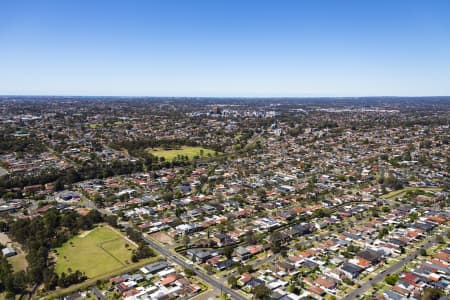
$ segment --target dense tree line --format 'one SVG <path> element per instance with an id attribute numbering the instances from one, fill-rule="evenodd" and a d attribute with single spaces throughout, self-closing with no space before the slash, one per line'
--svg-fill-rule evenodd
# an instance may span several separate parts
<path id="1" fill-rule="evenodd" d="M 155 256 L 155 254 L 153 250 L 143 243 L 141 242 L 139 245 L 137 249 L 133 250 L 132 257 L 132 262 L 137 262 L 141 259 L 142 259 Z"/>
<path id="2" fill-rule="evenodd" d="M 133 241 L 139 244 L 145 242 L 143 238 L 142 233 L 130 227 L 128 227 L 126 231 L 128 237 Z"/>
<path id="3" fill-rule="evenodd" d="M 7 295 L 14 294 L 19 294 L 23 292 L 26 287 L 28 279 L 26 273 L 23 271 L 17 273 L 13 273 L 12 267 L 7 260 L 7 259 L 0 254 L 0 293 L 7 292 Z"/>
<path id="4" fill-rule="evenodd" d="M 71 273 L 67 275 L 63 272 L 63 274 L 62 272 L 58 279 L 58 286 L 65 288 L 66 287 L 70 286 L 70 285 L 79 283 L 87 279 L 87 276 L 78 270 L 76 271 Z"/>
<path id="5" fill-rule="evenodd" d="M 390 188 L 394 190 L 398 190 L 403 188 L 403 183 L 398 179 L 394 176 L 386 176 L 388 177 L 381 178 L 379 179 L 379 183 L 382 184 L 383 188 L 389 187 Z"/>
<path id="6" fill-rule="evenodd" d="M 81 230 L 91 230 L 95 224 L 105 221 L 103 217 L 98 211 L 93 210 L 85 216 L 80 215 L 73 211 L 68 211 L 62 212 L 52 209 L 47 212 L 42 216 L 29 219 L 19 219 L 11 224 L 9 228 L 10 236 L 22 245 L 28 254 L 26 257 L 28 264 L 27 272 L 19 273 L 13 273 L 11 269 L 0 260 L 0 280 L 4 284 L 3 288 L 10 292 L 15 293 L 23 292 L 25 287 L 33 284 L 44 283 L 47 289 L 53 289 L 58 285 L 63 287 L 80 282 L 86 279 L 85 275 L 79 271 L 72 272 L 58 276 L 54 270 L 54 268 L 49 259 L 50 250 L 60 246 L 74 236 Z M 10 285 L 5 284 L 13 281 L 14 284 Z"/>
<path id="7" fill-rule="evenodd" d="M 104 178 L 117 175 L 129 174 L 135 172 L 139 172 L 143 170 L 142 163 L 138 161 L 139 162 L 122 161 L 116 160 L 109 163 L 101 162 L 92 165 L 88 165 L 78 168 L 74 168 L 63 170 L 47 169 L 38 174 L 29 175 L 17 174 L 9 174 L 0 178 L 0 188 L 24 187 L 24 186 L 54 182 L 60 187 L 66 184 L 72 184 L 80 181 L 97 178 Z"/>
<path id="8" fill-rule="evenodd" d="M 2 133 L 0 136 L 0 154 L 8 154 L 13 152 L 20 153 L 39 153 L 44 152 L 45 146 L 35 138 L 31 137 L 16 137 L 8 133 Z"/>
<path id="9" fill-rule="evenodd" d="M 132 262 L 136 262 L 142 259 L 155 256 L 155 254 L 153 250 L 147 246 L 142 234 L 142 233 L 130 227 L 128 227 L 126 231 L 127 235 L 130 239 L 138 244 L 138 248 L 134 250 L 133 249 L 132 258 Z"/>

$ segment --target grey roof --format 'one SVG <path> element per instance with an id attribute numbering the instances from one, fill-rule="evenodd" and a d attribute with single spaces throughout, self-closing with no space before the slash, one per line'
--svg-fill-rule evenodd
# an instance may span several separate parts
<path id="1" fill-rule="evenodd" d="M 251 287 L 254 288 L 258 286 L 263 285 L 265 284 L 263 280 L 256 278 L 252 278 L 246 285 Z"/>
<path id="2" fill-rule="evenodd" d="M 282 297 L 278 299 L 281 300 L 295 300 L 292 298 L 288 296 L 290 295 L 285 295 Z"/>
<path id="3" fill-rule="evenodd" d="M 145 268 L 151 273 L 153 273 L 164 269 L 168 267 L 170 265 L 165 261 L 161 261 L 163 260 L 146 265 Z"/>
<path id="4" fill-rule="evenodd" d="M 91 290 L 93 294 L 94 294 L 97 299 L 98 300 L 106 300 L 106 298 L 100 290 L 99 290 L 95 287 L 94 286 Z"/>
<path id="5" fill-rule="evenodd" d="M 235 250 L 236 254 L 240 255 L 244 255 L 249 254 L 249 252 L 246 248 L 242 247 L 237 247 Z"/>
<path id="6" fill-rule="evenodd" d="M 310 269 L 313 269 L 317 267 L 318 265 L 318 264 L 310 260 L 306 259 L 305 261 L 301 263 L 301 265 L 306 267 Z"/>
<path id="7" fill-rule="evenodd" d="M 205 251 L 201 250 L 203 251 L 197 251 L 195 254 L 195 256 L 201 259 L 203 259 L 211 256 L 211 255 L 210 251 Z"/>
<path id="8" fill-rule="evenodd" d="M 341 268 L 341 270 L 345 271 L 352 274 L 357 274 L 361 273 L 364 269 L 356 265 L 349 263 L 345 263 Z"/>
<path id="9" fill-rule="evenodd" d="M 402 296 L 390 290 L 386 290 L 388 291 L 384 292 L 384 295 L 387 299 L 392 300 L 400 300 L 407 299 Z"/>
<path id="10" fill-rule="evenodd" d="M 357 256 L 361 257 L 373 263 L 375 262 L 379 262 L 381 260 L 382 256 L 382 254 L 376 251 L 369 249 L 365 249 L 367 250 L 363 250 L 357 253 Z"/>

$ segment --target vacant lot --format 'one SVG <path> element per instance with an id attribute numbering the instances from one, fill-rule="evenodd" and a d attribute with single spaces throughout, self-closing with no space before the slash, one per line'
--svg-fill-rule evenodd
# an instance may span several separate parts
<path id="1" fill-rule="evenodd" d="M 121 234 L 106 226 L 100 226 L 91 231 L 83 233 L 73 238 L 56 250 L 57 254 L 56 270 L 59 275 L 63 272 L 68 272 L 69 268 L 73 271 L 78 270 L 82 271 L 90 278 L 125 267 L 131 264 L 131 254 L 135 246 L 125 240 Z"/>
<path id="2" fill-rule="evenodd" d="M 170 246 L 172 246 L 176 245 L 176 243 L 172 237 L 171 237 L 166 233 L 162 231 L 154 233 L 148 235 L 150 236 L 150 237 L 164 244 L 166 244 Z"/>
<path id="3" fill-rule="evenodd" d="M 215 151 L 200 147 L 183 146 L 178 149 L 167 150 L 159 148 L 148 148 L 147 151 L 153 155 L 159 157 L 164 157 L 165 160 L 170 161 L 177 158 L 179 156 L 188 156 L 189 161 L 190 160 L 197 156 L 201 157 L 214 156 Z"/>

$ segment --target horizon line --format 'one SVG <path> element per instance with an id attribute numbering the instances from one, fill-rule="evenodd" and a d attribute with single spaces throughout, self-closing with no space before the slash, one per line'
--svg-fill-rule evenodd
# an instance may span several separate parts
<path id="1" fill-rule="evenodd" d="M 91 98 L 96 98 L 100 97 L 111 98 L 204 98 L 227 99 L 294 99 L 300 99 L 315 98 L 319 99 L 336 98 L 431 98 L 446 97 L 450 97 L 450 95 L 419 95 L 415 96 L 397 95 L 373 95 L 351 96 L 216 96 L 172 96 L 144 95 L 140 96 L 134 95 L 74 95 L 52 94 L 0 94 L 0 97 L 68 97 Z"/>

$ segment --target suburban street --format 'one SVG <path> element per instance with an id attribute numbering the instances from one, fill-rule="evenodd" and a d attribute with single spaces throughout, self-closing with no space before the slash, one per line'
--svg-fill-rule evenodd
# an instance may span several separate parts
<path id="1" fill-rule="evenodd" d="M 361 286 L 342 298 L 342 300 L 350 300 L 355 299 L 361 295 L 365 293 L 375 284 L 384 280 L 385 277 L 396 272 L 404 267 L 408 263 L 415 259 L 419 254 L 422 248 L 426 250 L 430 248 L 436 244 L 436 238 L 432 237 L 427 243 L 423 245 L 423 247 L 417 249 L 413 252 L 402 259 L 387 269 L 381 272 L 374 277 L 370 280 L 361 285 Z"/>
<path id="2" fill-rule="evenodd" d="M 183 260 L 178 257 L 177 254 L 172 253 L 169 249 L 161 246 L 157 243 L 148 238 L 143 239 L 155 250 L 168 259 L 174 262 L 184 268 L 192 269 L 198 277 L 214 287 L 229 295 L 234 299 L 242 300 L 246 300 L 246 298 L 237 292 L 226 286 L 215 279 L 211 276 L 204 273 L 198 268 L 194 266 L 189 264 Z"/>

